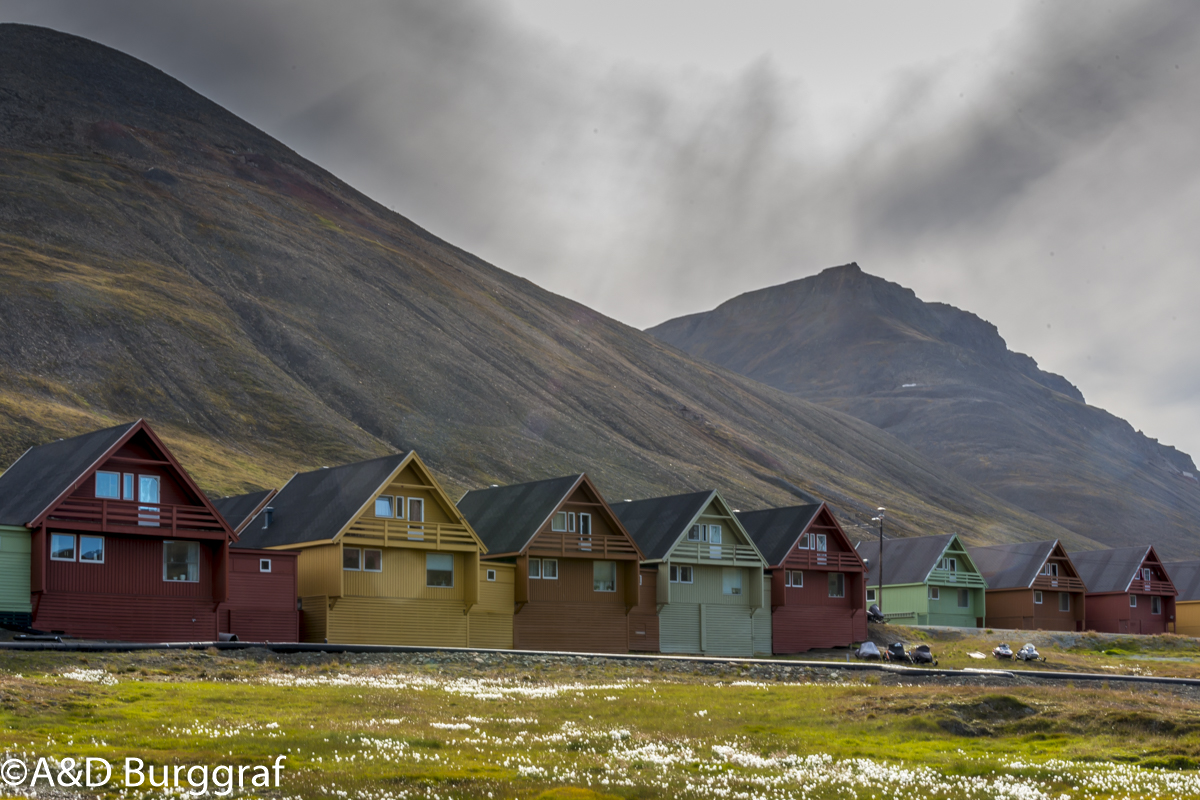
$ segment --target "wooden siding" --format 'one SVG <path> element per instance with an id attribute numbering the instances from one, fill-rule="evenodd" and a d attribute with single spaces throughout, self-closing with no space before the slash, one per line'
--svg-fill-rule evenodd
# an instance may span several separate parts
<path id="1" fill-rule="evenodd" d="M 189 598 L 211 602 L 214 598 L 213 587 L 214 561 L 218 554 L 215 549 L 224 550 L 224 542 L 199 541 L 200 559 L 197 582 L 163 580 L 164 539 L 104 535 L 105 562 L 98 564 L 49 560 L 49 549 L 55 529 L 51 529 L 45 538 L 46 556 L 46 589 L 48 593 L 78 593 L 126 595 L 141 595 L 147 598 Z"/>
<path id="2" fill-rule="evenodd" d="M 704 564 L 693 565 L 693 583 L 669 583 L 669 564 L 661 564 L 658 571 L 656 591 L 658 604 L 662 606 L 659 615 L 659 635 L 662 652 L 712 653 L 722 655 L 753 655 L 752 630 L 752 609 L 762 606 L 763 579 L 760 567 L 721 567 Z M 741 573 L 742 595 L 725 594 L 723 588 L 724 569 L 738 569 Z M 695 629 L 701 618 L 714 620 L 711 624 Z M 737 626 L 728 622 L 733 618 L 742 620 Z M 751 600 L 757 595 L 758 604 L 752 607 Z M 676 626 L 683 626 L 679 631 L 672 630 Z M 668 592 L 661 590 L 665 583 Z"/>
<path id="3" fill-rule="evenodd" d="M 1200 601 L 1176 602 L 1176 617 L 1175 632 L 1181 635 L 1196 637 L 1200 637 Z"/>
<path id="4" fill-rule="evenodd" d="M 764 575 L 763 580 L 764 601 L 762 607 L 754 609 L 752 620 L 753 651 L 755 655 L 770 655 L 773 651 L 773 620 L 771 610 L 771 577 Z"/>
<path id="5" fill-rule="evenodd" d="M 658 615 L 660 635 L 660 653 L 678 653 L 697 654 L 702 652 L 701 621 L 700 604 L 679 602 L 662 607 Z"/>
<path id="6" fill-rule="evenodd" d="M 340 597 L 343 593 L 342 549 L 340 543 L 303 548 L 300 552 L 298 563 L 298 592 L 301 597 L 323 595 L 330 597 Z"/>
<path id="7" fill-rule="evenodd" d="M 1034 589 L 1013 589 L 1009 590 L 987 590 L 986 627 L 1035 630 L 1083 631 L 1086 602 L 1083 592 L 1070 592 L 1070 610 L 1065 612 L 1059 611 L 1059 589 L 1043 589 L 1043 604 L 1034 603 Z"/>
<path id="8" fill-rule="evenodd" d="M 445 553 L 453 558 L 454 582 L 453 587 L 430 587 L 426 585 L 426 555 L 432 551 L 410 549 L 406 547 L 391 547 L 387 548 L 371 548 L 382 550 L 382 572 L 343 570 L 343 597 L 418 599 L 464 602 L 466 594 L 464 586 L 471 580 L 466 573 L 467 560 L 464 552 Z"/>
<path id="9" fill-rule="evenodd" d="M 505 613 L 511 618 L 514 608 L 515 565 L 510 564 L 491 562 L 481 565 L 479 583 L 479 598 L 477 607 L 471 613 Z M 496 571 L 496 581 L 487 581 L 486 575 L 488 569 Z"/>
<path id="10" fill-rule="evenodd" d="M 1138 596 L 1138 607 L 1130 607 L 1130 593 L 1115 594 L 1089 594 L 1086 599 L 1086 629 L 1100 632 L 1130 634 L 1159 634 L 1169 632 L 1175 613 L 1175 600 L 1173 596 L 1161 594 L 1161 614 L 1152 614 L 1151 594 L 1134 593 Z"/>
<path id="11" fill-rule="evenodd" d="M 418 599 L 344 597 L 333 602 L 333 607 L 328 613 L 326 635 L 330 642 L 364 644 L 459 647 L 467 646 L 468 615 L 464 613 L 462 601 Z"/>
<path id="12" fill-rule="evenodd" d="M 461 551 L 480 551 L 478 541 L 430 476 L 426 478 L 413 462 L 409 462 L 388 485 L 374 495 L 360 515 L 347 526 L 341 541 L 348 546 L 378 547 L 397 546 L 420 550 Z M 384 518 L 375 516 L 375 499 L 383 495 L 405 498 L 403 518 Z M 408 518 L 408 503 L 409 499 L 421 499 L 423 507 L 423 521 L 411 523 Z"/>
<path id="13" fill-rule="evenodd" d="M 241 641 L 299 642 L 300 615 L 296 608 L 297 586 L 297 554 L 272 551 L 246 551 L 230 550 L 230 569 L 229 598 L 220 608 L 219 631 L 236 634 Z M 267 557 L 271 562 L 271 572 L 261 572 L 259 561 Z"/>
<path id="14" fill-rule="evenodd" d="M 558 580 L 529 579 L 529 603 L 551 603 L 587 604 L 602 607 L 619 608 L 624 616 L 625 608 L 624 596 L 628 577 L 619 567 L 616 571 L 616 592 L 598 592 L 594 590 L 593 559 L 559 558 L 558 563 Z"/>
<path id="15" fill-rule="evenodd" d="M 919 624 L 937 625 L 957 627 L 979 627 L 985 616 L 986 601 L 984 588 L 966 588 L 963 584 L 940 585 L 940 596 L 938 600 L 928 599 L 928 619 Z M 958 590 L 966 590 L 968 597 L 968 604 L 966 608 L 958 606 Z"/>
<path id="16" fill-rule="evenodd" d="M 592 536 L 585 538 L 580 536 L 578 532 L 561 532 L 552 530 L 552 516 L 539 529 L 523 553 L 531 557 L 552 557 L 625 561 L 638 559 L 636 547 L 623 532 L 611 525 L 603 509 L 601 497 L 593 496 L 587 483 L 581 483 L 556 511 L 591 514 Z"/>
<path id="17" fill-rule="evenodd" d="M 617 653 L 628 652 L 628 623 L 623 605 L 589 603 L 549 602 L 531 602 L 521 608 L 513 619 L 514 648 L 524 650 L 542 650 Z"/>
<path id="18" fill-rule="evenodd" d="M 300 642 L 321 643 L 327 641 L 327 627 L 329 598 L 325 596 L 306 596 L 300 598 Z"/>
<path id="19" fill-rule="evenodd" d="M 30 599 L 31 549 L 31 535 L 28 529 L 21 527 L 0 526 L 0 614 L 8 613 L 27 614 L 32 610 Z"/>
<path id="20" fill-rule="evenodd" d="M 867 639 L 865 605 L 864 573 L 860 572 L 845 573 L 845 597 L 829 597 L 829 575 L 832 570 L 803 569 L 804 583 L 802 587 L 784 587 L 784 570 L 776 570 L 773 576 L 772 599 L 779 593 L 784 596 L 784 602 L 774 606 L 772 617 L 773 645 L 775 654 L 801 653 L 814 648 L 844 647 Z"/>
<path id="21" fill-rule="evenodd" d="M 657 587 L 658 573 L 656 569 L 641 569 L 640 574 L 639 599 L 638 606 L 629 612 L 628 618 L 629 622 L 628 642 L 630 651 L 647 652 L 659 652 L 660 624 L 657 609 Z"/>
<path id="22" fill-rule="evenodd" d="M 59 631 L 82 638 L 137 642 L 216 641 L 218 616 L 211 601 L 201 601 L 185 597 L 160 597 L 148 603 L 143 595 L 98 594 L 61 592 L 44 594 L 38 602 L 34 626 L 42 630 Z"/>

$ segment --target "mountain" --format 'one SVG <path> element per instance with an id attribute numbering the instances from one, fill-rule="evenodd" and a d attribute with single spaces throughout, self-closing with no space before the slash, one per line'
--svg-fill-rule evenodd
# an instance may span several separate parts
<path id="1" fill-rule="evenodd" d="M 787 392 L 852 415 L 896 436 L 947 470 L 1020 507 L 1092 539 L 1114 546 L 1146 541 L 1175 557 L 1200 553 L 1200 490 L 1192 457 L 1136 432 L 1127 422 L 1086 403 L 1080 391 L 1063 377 L 1040 370 L 1032 357 L 1010 351 L 993 324 L 947 304 L 922 302 L 911 290 L 863 272 L 855 263 L 825 270 L 818 275 L 736 297 L 709 312 L 673 319 L 648 330 L 653 335 L 690 353 Z"/>
<path id="2" fill-rule="evenodd" d="M 616 500 L 716 486 L 741 509 L 802 502 L 814 493 L 835 503 L 852 526 L 871 516 L 876 505 L 888 505 L 890 530 L 902 534 L 959 531 L 980 542 L 1062 537 L 1084 547 L 1095 544 L 976 488 L 875 427 L 684 354 L 648 335 L 485 263 L 376 203 L 186 86 L 140 61 L 84 39 L 29 26 L 0 25 L 0 427 L 0 463 L 9 463 L 30 445 L 122 420 L 148 418 L 210 494 L 225 494 L 279 484 L 293 472 L 415 447 L 453 490 L 587 471 Z"/>

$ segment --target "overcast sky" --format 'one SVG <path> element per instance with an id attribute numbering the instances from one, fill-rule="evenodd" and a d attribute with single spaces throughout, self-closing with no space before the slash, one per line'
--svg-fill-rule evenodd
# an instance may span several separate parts
<path id="1" fill-rule="evenodd" d="M 833 2 L 660 0 L 453 2 L 64 2 L 0 0 L 0 19 L 47 25 L 106 43 L 154 64 L 435 233 L 511 271 L 640 328 L 713 306 L 741 292 L 799 278 L 846 261 L 994 322 L 1011 346 L 1078 384 L 1087 398 L 1168 443 L 1200 456 L 1200 317 L 1192 310 L 1200 283 L 1200 157 L 1200 16 L 1193 2 L 1131 4 L 1089 0 L 1032 3 L 866 0 Z"/>

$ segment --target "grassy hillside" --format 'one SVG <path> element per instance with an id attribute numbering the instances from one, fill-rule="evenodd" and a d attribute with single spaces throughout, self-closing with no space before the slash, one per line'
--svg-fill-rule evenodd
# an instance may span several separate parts
<path id="1" fill-rule="evenodd" d="M 293 471 L 415 447 L 455 490 L 586 470 L 612 498 L 639 497 L 717 486 L 741 509 L 796 502 L 806 489 L 836 503 L 849 520 L 863 520 L 881 503 L 893 510 L 895 532 L 964 531 L 973 542 L 1058 537 L 1087 546 L 1087 541 L 977 489 L 874 427 L 684 355 L 656 339 L 482 262 L 373 202 L 236 117 L 144 63 L 85 40 L 37 28 L 2 24 L 0 31 L 0 336 L 0 461 L 9 462 L 29 445 L 122 420 L 145 417 L 161 431 L 207 491 L 224 494 L 278 483 Z"/>

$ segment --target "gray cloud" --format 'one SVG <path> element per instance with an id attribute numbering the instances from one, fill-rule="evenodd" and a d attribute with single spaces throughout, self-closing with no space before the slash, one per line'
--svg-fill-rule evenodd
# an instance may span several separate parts
<path id="1" fill-rule="evenodd" d="M 1012 345 L 1079 384 L 1088 398 L 1169 442 L 1200 453 L 1195 388 L 1200 382 L 1194 343 L 1200 330 L 1189 304 L 1198 282 L 1200 184 L 1195 163 L 1200 19 L 1189 2 L 1138 4 L 1059 2 L 1033 7 L 981 82 L 960 79 L 973 65 L 959 59 L 897 73 L 893 94 L 866 128 L 847 132 L 845 147 L 831 154 L 811 136 L 802 82 L 763 60 L 738 75 L 670 74 L 617 65 L 526 31 L 507 7 L 480 2 L 351 3 L 215 2 L 187 5 L 127 1 L 110 3 L 0 2 L 0 18 L 44 24 L 93 38 L 147 60 L 254 123 L 365 192 L 457 244 L 503 267 L 639 327 L 714 305 L 729 296 L 848 261 L 990 319 Z"/>

